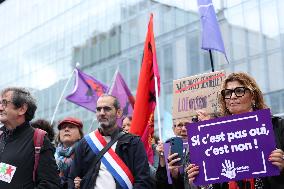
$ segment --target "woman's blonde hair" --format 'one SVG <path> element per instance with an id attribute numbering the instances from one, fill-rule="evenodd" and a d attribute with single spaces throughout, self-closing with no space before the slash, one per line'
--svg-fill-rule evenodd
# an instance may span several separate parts
<path id="1" fill-rule="evenodd" d="M 255 102 L 254 105 L 252 101 L 252 104 L 253 110 L 267 109 L 267 106 L 264 101 L 263 95 L 259 87 L 254 79 L 246 73 L 242 72 L 236 72 L 238 73 L 233 73 L 229 74 L 223 82 L 221 90 L 222 90 L 226 89 L 228 81 L 229 82 L 238 81 L 240 84 L 249 89 Z M 232 115 L 231 114 L 227 108 L 226 106 L 224 97 L 223 97 L 220 92 L 219 99 L 219 100 L 221 108 L 221 113 L 223 116 L 230 115 Z"/>

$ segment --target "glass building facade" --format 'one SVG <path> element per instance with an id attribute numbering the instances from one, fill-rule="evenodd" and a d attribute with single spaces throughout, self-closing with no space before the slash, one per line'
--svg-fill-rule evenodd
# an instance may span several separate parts
<path id="1" fill-rule="evenodd" d="M 0 76 L 0 89 L 10 86 L 19 86 L 26 87 L 32 90 L 38 101 L 38 110 L 35 117 L 51 120 L 61 96 L 65 96 L 71 92 L 73 88 L 74 76 L 72 72 L 77 62 L 81 63 L 79 68 L 99 80 L 109 85 L 116 70 L 118 67 L 134 95 L 136 91 L 147 27 L 150 13 L 154 13 L 154 31 L 156 40 L 157 56 L 161 79 L 161 87 L 160 106 L 162 122 L 171 110 L 172 104 L 172 83 L 174 79 L 211 71 L 209 53 L 201 49 L 201 29 L 196 0 L 107 0 L 103 1 L 97 0 L 31 0 L 27 1 L 17 0 L 7 0 L 0 4 L 0 61 L 2 69 Z M 229 65 L 222 54 L 213 52 L 213 56 L 216 70 L 223 70 L 227 72 L 242 71 L 250 73 L 257 81 L 265 95 L 265 99 L 274 114 L 282 115 L 284 111 L 284 52 L 284 11 L 284 1 L 278 0 L 213 0 L 221 30 L 229 63 Z M 54 120 L 59 120 L 67 116 L 75 116 L 83 120 L 85 133 L 96 127 L 94 113 L 67 101 L 63 98 L 60 102 Z M 72 78 L 64 94 L 61 94 L 69 77 Z"/>

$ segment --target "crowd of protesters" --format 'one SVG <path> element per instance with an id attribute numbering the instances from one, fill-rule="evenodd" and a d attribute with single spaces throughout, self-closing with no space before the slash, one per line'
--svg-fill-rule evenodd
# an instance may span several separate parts
<path id="1" fill-rule="evenodd" d="M 16 87 L 3 89 L 0 98 L 0 120 L 3 125 L 0 129 L 0 189 L 48 189 L 58 189 L 88 189 L 92 188 L 99 189 L 118 189 L 122 188 L 145 189 L 149 188 L 166 189 L 195 189 L 200 187 L 194 185 L 194 181 L 199 173 L 199 166 L 190 161 L 189 149 L 184 150 L 182 164 L 176 164 L 181 159 L 176 152 L 165 156 L 164 144 L 156 138 L 152 144 L 155 160 L 153 166 L 149 163 L 143 143 L 139 137 L 129 133 L 132 117 L 125 117 L 121 128 L 117 125 L 116 120 L 121 117 L 122 113 L 118 99 L 114 96 L 105 94 L 99 97 L 96 104 L 96 117 L 100 128 L 90 133 L 83 134 L 83 122 L 75 117 L 66 117 L 57 124 L 58 133 L 54 143 L 55 134 L 53 126 L 46 120 L 32 120 L 37 108 L 35 100 L 28 90 Z M 220 94 L 219 102 L 221 106 L 221 116 L 246 113 L 267 108 L 262 93 L 254 79 L 246 73 L 232 73 L 224 80 Z M 271 189 L 284 188 L 284 135 L 284 126 L 281 117 L 271 117 L 277 145 L 277 149 L 270 153 L 269 162 L 280 169 L 280 176 L 257 178 L 248 178 L 244 180 L 213 184 L 201 187 L 209 189 Z M 187 142 L 187 123 L 212 119 L 206 111 L 198 110 L 195 119 L 188 121 L 177 121 L 173 123 L 173 134 Z M 35 127 L 46 131 L 41 148 L 35 147 Z M 39 152 L 39 159 L 36 158 L 35 152 Z M 172 181 L 169 185 L 169 176 Z"/>

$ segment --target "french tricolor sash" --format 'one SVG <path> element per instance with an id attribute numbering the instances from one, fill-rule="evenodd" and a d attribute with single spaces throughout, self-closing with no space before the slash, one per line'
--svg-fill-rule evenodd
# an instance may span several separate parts
<path id="1" fill-rule="evenodd" d="M 123 189 L 131 189 L 133 188 L 134 178 L 130 170 L 120 158 L 114 151 L 112 148 L 108 148 L 110 149 L 102 156 L 101 161 L 107 169 L 112 175 L 120 185 Z M 85 138 L 88 144 L 91 148 L 94 153 L 97 154 L 104 148 L 107 144 L 106 140 L 103 137 L 98 130 L 96 130 L 85 136 Z"/>

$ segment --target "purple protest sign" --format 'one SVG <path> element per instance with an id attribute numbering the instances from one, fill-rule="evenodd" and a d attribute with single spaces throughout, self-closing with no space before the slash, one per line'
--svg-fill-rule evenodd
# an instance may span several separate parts
<path id="1" fill-rule="evenodd" d="M 196 123 L 191 123 L 187 125 L 190 158 L 191 162 L 199 166 L 199 173 L 193 183 L 197 185 L 204 185 L 225 182 L 232 180 L 240 180 L 246 178 L 255 178 L 268 176 L 279 175 L 279 171 L 277 167 L 271 164 L 268 160 L 270 153 L 274 150 L 276 146 L 274 138 L 274 134 L 271 121 L 271 114 L 269 109 L 224 117 Z"/>
<path id="2" fill-rule="evenodd" d="M 168 166 L 168 162 L 167 160 L 170 153 L 170 143 L 165 143 L 163 144 L 164 148 L 164 157 L 166 161 L 165 160 L 167 172 L 168 184 L 172 184 L 172 180 L 170 174 Z"/>

